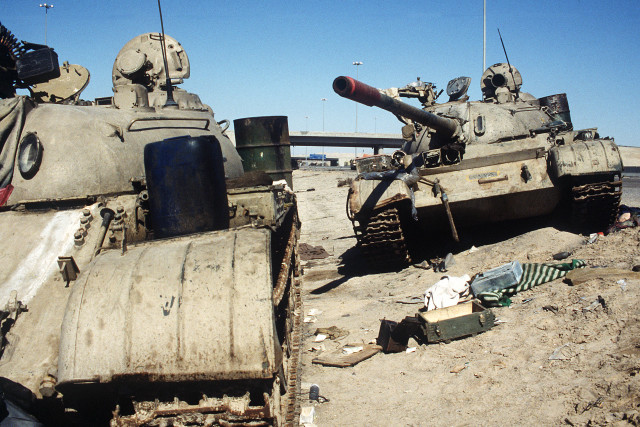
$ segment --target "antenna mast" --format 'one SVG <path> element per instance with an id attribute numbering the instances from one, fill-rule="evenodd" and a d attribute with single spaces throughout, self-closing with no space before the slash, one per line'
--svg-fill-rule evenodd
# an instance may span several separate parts
<path id="1" fill-rule="evenodd" d="M 499 28 L 498 27 L 498 31 L 500 39 L 507 62 L 509 67 L 509 71 L 512 77 L 514 84 L 514 88 L 516 93 L 516 97 L 517 99 L 519 95 L 519 91 L 517 85 L 515 81 L 515 77 L 513 73 L 513 70 L 510 64 L 506 50 Z"/>
<path id="2" fill-rule="evenodd" d="M 173 92 L 169 72 L 167 59 L 165 37 L 162 14 L 161 9 L 160 0 L 158 0 L 158 6 L 160 18 L 161 28 L 162 33 L 160 43 L 161 41 L 161 50 L 163 57 L 166 78 L 166 82 L 167 98 L 164 108 L 170 107 L 171 108 L 177 108 L 178 105 L 173 98 Z"/>
<path id="3" fill-rule="evenodd" d="M 483 74 L 486 69 L 486 0 L 484 0 L 483 13 L 483 67 L 482 72 Z"/>

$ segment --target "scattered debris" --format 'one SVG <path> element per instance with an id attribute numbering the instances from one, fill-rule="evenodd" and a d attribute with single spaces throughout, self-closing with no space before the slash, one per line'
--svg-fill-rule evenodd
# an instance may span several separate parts
<path id="1" fill-rule="evenodd" d="M 313 316 L 305 316 L 303 320 L 304 323 L 313 323 L 317 322 L 317 318 Z"/>
<path id="2" fill-rule="evenodd" d="M 550 356 L 549 356 L 548 360 L 569 360 L 575 355 L 571 347 L 569 342 L 556 348 Z"/>
<path id="3" fill-rule="evenodd" d="M 560 252 L 553 255 L 553 259 L 556 260 L 562 260 L 568 258 L 573 253 L 566 251 L 562 251 L 564 252 Z"/>
<path id="4" fill-rule="evenodd" d="M 309 426 L 314 425 L 315 419 L 315 407 L 311 406 L 307 407 L 303 407 L 301 408 L 300 417 L 300 425 L 305 426 Z"/>
<path id="5" fill-rule="evenodd" d="M 525 299 L 522 301 L 522 304 L 526 304 L 536 299 L 534 298 L 536 297 L 533 297 Z"/>
<path id="6" fill-rule="evenodd" d="M 413 317 L 408 317 L 399 323 L 391 320 L 381 319 L 381 323 L 378 336 L 376 340 L 377 343 L 385 353 L 392 353 L 404 351 L 406 350 L 408 343 L 408 339 L 419 332 L 419 323 L 417 318 Z"/>
<path id="7" fill-rule="evenodd" d="M 460 298 L 469 295 L 469 283 L 470 278 L 467 274 L 460 277 L 446 276 L 425 291 L 425 307 L 429 310 L 454 306 L 460 301 Z"/>
<path id="8" fill-rule="evenodd" d="M 339 328 L 335 326 L 332 326 L 328 328 L 317 328 L 314 334 L 317 336 L 322 335 L 332 340 L 348 336 L 349 332 L 345 330 Z"/>
<path id="9" fill-rule="evenodd" d="M 327 335 L 321 334 L 317 334 L 315 337 L 314 342 L 318 342 L 318 343 L 323 341 L 327 339 Z"/>
<path id="10" fill-rule="evenodd" d="M 413 267 L 419 268 L 427 270 L 431 268 L 432 264 L 426 260 L 425 260 L 420 263 L 416 264 L 413 264 Z"/>
<path id="11" fill-rule="evenodd" d="M 543 310 L 546 311 L 553 312 L 551 313 L 557 314 L 559 310 L 558 306 L 552 305 L 547 305 L 542 307 Z"/>
<path id="12" fill-rule="evenodd" d="M 587 244 L 591 244 L 595 243 L 598 238 L 598 234 L 596 233 L 591 233 L 589 236 L 588 241 L 587 239 Z"/>
<path id="13" fill-rule="evenodd" d="M 322 352 L 326 351 L 326 348 L 324 344 L 320 344 L 318 345 L 310 347 L 308 351 L 313 352 Z"/>
<path id="14" fill-rule="evenodd" d="M 440 258 L 436 258 L 430 261 L 430 266 L 433 268 L 434 272 L 446 272 L 451 266 L 455 265 L 455 260 L 452 253 L 448 253 L 444 259 Z M 424 260 L 422 264 L 416 265 L 420 268 L 424 268 L 423 266 L 426 262 Z"/>
<path id="15" fill-rule="evenodd" d="M 594 301 L 588 306 L 583 308 L 582 311 L 584 313 L 589 312 L 602 305 L 599 299 L 598 299 Z"/>
<path id="16" fill-rule="evenodd" d="M 626 291 L 627 287 L 627 285 L 626 280 L 622 279 L 616 282 L 620 287 L 622 291 Z"/>
<path id="17" fill-rule="evenodd" d="M 639 226 L 640 224 L 640 208 L 635 207 L 631 207 L 624 205 L 619 205 L 619 215 L 617 221 L 607 229 L 607 234 L 611 233 L 616 232 L 622 229 Z"/>
<path id="18" fill-rule="evenodd" d="M 360 345 L 347 345 L 343 347 L 342 352 L 344 354 L 348 355 L 362 351 L 364 347 Z"/>
<path id="19" fill-rule="evenodd" d="M 394 301 L 397 303 L 406 304 L 420 304 L 424 302 L 424 298 L 420 296 L 410 296 L 399 300 Z"/>
<path id="20" fill-rule="evenodd" d="M 343 354 L 342 351 L 335 352 L 317 357 L 312 360 L 312 363 L 325 366 L 340 367 L 348 367 L 353 366 L 360 362 L 369 358 L 381 351 L 383 348 L 377 345 L 364 344 L 360 351 L 349 354 Z"/>
<path id="21" fill-rule="evenodd" d="M 604 397 L 598 397 L 595 401 L 588 403 L 584 409 L 582 410 L 582 414 L 583 413 L 589 410 L 594 407 L 600 407 L 600 405 L 604 399 Z"/>
<path id="22" fill-rule="evenodd" d="M 597 300 L 598 304 L 599 302 L 603 308 L 607 313 L 608 311 L 608 307 L 604 299 L 601 295 L 598 295 Z"/>
<path id="23" fill-rule="evenodd" d="M 317 401 L 319 397 L 319 386 L 316 384 L 312 384 L 309 391 L 309 400 L 312 401 Z"/>
<path id="24" fill-rule="evenodd" d="M 300 243 L 299 248 L 300 260 L 306 261 L 316 259 L 325 259 L 331 255 L 321 246 L 313 246 L 306 243 Z"/>
<path id="25" fill-rule="evenodd" d="M 462 365 L 458 365 L 451 369 L 449 373 L 453 373 L 457 374 L 461 372 L 469 366 L 469 364 L 468 362 Z"/>
<path id="26" fill-rule="evenodd" d="M 410 347 L 405 350 L 406 353 L 412 353 L 417 351 L 417 347 Z"/>

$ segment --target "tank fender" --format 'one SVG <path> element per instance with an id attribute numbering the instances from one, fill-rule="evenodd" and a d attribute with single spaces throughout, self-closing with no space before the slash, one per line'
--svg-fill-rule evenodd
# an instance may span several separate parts
<path id="1" fill-rule="evenodd" d="M 354 214 L 358 214 L 361 211 L 373 211 L 404 200 L 411 200 L 411 189 L 403 180 L 372 180 L 358 179 L 352 183 L 348 202 L 350 211 Z"/>
<path id="2" fill-rule="evenodd" d="M 596 173 L 607 173 L 622 172 L 623 168 L 622 159 L 617 146 L 613 140 L 603 139 L 580 142 L 567 145 L 555 146 L 549 150 L 549 155 L 550 173 L 556 177 L 588 175 Z"/>
<path id="3" fill-rule="evenodd" d="M 262 229 L 225 230 L 147 242 L 129 248 L 123 256 L 119 250 L 101 252 L 78 279 L 71 293 L 62 326 L 58 367 L 58 390 L 71 392 L 75 384 L 132 381 L 142 377 L 152 381 L 224 380 L 270 378 L 276 373 L 281 354 L 275 330 L 270 244 L 270 231 Z"/>

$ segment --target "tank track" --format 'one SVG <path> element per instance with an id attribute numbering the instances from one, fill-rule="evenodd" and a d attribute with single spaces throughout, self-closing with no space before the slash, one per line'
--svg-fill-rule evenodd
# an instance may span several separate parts
<path id="1" fill-rule="evenodd" d="M 572 218 L 575 225 L 583 227 L 594 227 L 600 231 L 604 231 L 609 226 L 615 222 L 617 218 L 618 209 L 622 193 L 622 182 L 619 175 L 617 174 L 606 177 L 608 178 L 596 177 L 590 178 L 588 183 L 581 179 L 581 182 L 576 181 L 571 189 L 572 197 Z"/>
<path id="2" fill-rule="evenodd" d="M 300 393 L 299 370 L 300 347 L 302 339 L 302 305 L 299 255 L 297 249 L 299 237 L 299 225 L 297 212 L 294 212 L 281 267 L 274 287 L 273 302 L 275 311 L 284 308 L 286 315 L 286 337 L 283 346 L 283 364 L 280 372 L 273 380 L 270 393 L 263 391 L 264 405 L 251 405 L 251 394 L 248 390 L 243 396 L 208 397 L 204 394 L 197 404 L 189 404 L 176 398 L 170 402 L 150 401 L 132 402 L 135 414 L 121 417 L 119 405 L 114 412 L 109 426 L 208 426 L 215 425 L 230 426 L 283 426 L 288 427 L 297 426 L 300 412 L 300 403 L 298 399 Z M 286 391 L 283 396 L 280 391 Z"/>
<path id="3" fill-rule="evenodd" d="M 401 221 L 401 214 L 400 207 L 396 206 L 392 206 L 374 211 L 372 215 L 362 220 L 355 219 L 354 224 L 354 230 L 359 246 L 371 265 L 383 269 L 403 267 L 412 262 Z"/>

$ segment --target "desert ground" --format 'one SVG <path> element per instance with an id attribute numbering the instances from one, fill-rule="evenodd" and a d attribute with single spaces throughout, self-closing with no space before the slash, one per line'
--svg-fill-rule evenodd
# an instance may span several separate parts
<path id="1" fill-rule="evenodd" d="M 573 286 L 559 279 L 513 296 L 511 306 L 491 309 L 499 323 L 485 333 L 447 343 L 421 345 L 410 339 L 414 352 L 380 353 L 349 368 L 329 367 L 311 363 L 318 356 L 340 351 L 346 344 L 368 344 L 377 338 L 381 319 L 399 321 L 414 314 L 424 305 L 397 302 L 420 296 L 444 275 L 473 275 L 514 260 L 536 263 L 552 262 L 552 254 L 570 250 L 572 258 L 585 260 L 588 267 L 612 267 L 631 272 L 633 266 L 640 264 L 640 229 L 630 228 L 598 238 L 594 243 L 587 244 L 588 236 L 567 231 L 547 217 L 473 230 L 461 229 L 462 243 L 455 248 L 433 248 L 434 255 L 442 257 L 452 251 L 455 263 L 446 273 L 410 266 L 396 272 L 376 272 L 369 268 L 358 249 L 345 209 L 348 186 L 338 186 L 339 181 L 356 175 L 353 171 L 298 170 L 294 172 L 294 189 L 297 195 L 302 226 L 301 243 L 322 247 L 329 253 L 327 258 L 305 261 L 302 282 L 306 322 L 302 354 L 302 407 L 314 408 L 316 426 L 519 425 L 640 425 L 640 280 L 623 273 L 618 277 L 598 278 Z M 335 326 L 349 335 L 316 343 L 315 329 Z M 623 204 L 640 207 L 638 192 L 623 192 Z M 320 402 L 309 402 L 307 393 L 311 384 L 319 385 Z"/>

